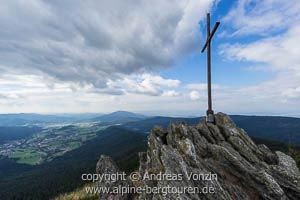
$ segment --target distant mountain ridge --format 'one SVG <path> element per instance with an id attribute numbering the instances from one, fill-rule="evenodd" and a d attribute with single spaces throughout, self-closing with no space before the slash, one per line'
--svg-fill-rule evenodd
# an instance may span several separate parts
<path id="1" fill-rule="evenodd" d="M 92 122 L 97 122 L 113 124 L 119 123 L 121 124 L 148 118 L 147 116 L 140 114 L 130 112 L 126 111 L 117 111 L 107 114 L 88 113 L 78 114 L 47 114 L 27 113 L 5 114 L 0 114 L 0 126 L 23 126 L 27 125 L 48 124 L 57 124 L 69 123 Z"/>
<path id="2" fill-rule="evenodd" d="M 99 117 L 93 119 L 94 121 L 98 121 L 101 123 L 106 123 L 115 124 L 119 123 L 121 124 L 129 122 L 138 121 L 143 119 L 150 118 L 146 116 L 141 114 L 134 113 L 126 111 L 117 111 L 112 113 L 104 115 L 103 115 Z"/>
<path id="3" fill-rule="evenodd" d="M 232 120 L 240 127 L 246 130 L 246 131 L 251 137 L 262 138 L 270 140 L 274 140 L 283 142 L 287 143 L 291 143 L 300 144 L 300 118 L 287 117 L 275 116 L 251 116 L 231 115 Z M 199 123 L 200 117 L 193 118 L 173 117 L 163 117 L 159 116 L 145 119 L 140 121 L 131 122 L 124 124 L 124 127 L 137 131 L 146 132 L 150 132 L 153 126 L 158 125 L 166 128 L 170 122 L 181 121 L 186 123 L 190 125 L 195 125 Z"/>
<path id="4" fill-rule="evenodd" d="M 299 144 L 300 142 L 300 118 L 289 117 L 273 116 L 249 116 L 233 115 L 229 117 L 231 117 L 233 121 L 237 124 L 237 126 L 241 127 L 246 130 L 248 134 L 252 137 L 264 138 L 269 139 L 275 140 L 288 143 L 292 143 Z"/>
<path id="5" fill-rule="evenodd" d="M 191 125 L 195 125 L 199 123 L 200 117 L 189 118 L 185 117 L 150 116 L 124 111 L 117 111 L 112 113 L 106 114 L 69 114 L 45 115 L 32 113 L 26 114 L 27 113 L 13 114 L 0 114 L 0 127 L 14 127 L 28 125 L 45 124 L 49 124 L 89 122 L 98 122 L 103 124 L 112 125 L 119 124 L 129 129 L 141 132 L 150 132 L 153 126 L 156 125 L 167 127 L 170 122 L 181 121 Z M 238 126 L 246 130 L 251 137 L 263 138 L 289 143 L 293 143 L 300 144 L 300 118 L 275 116 L 254 116 L 232 115 L 230 116 Z"/>
<path id="6" fill-rule="evenodd" d="M 96 115 L 98 116 L 101 114 L 46 114 L 26 113 L 20 113 L 16 114 L 0 114 L 0 126 L 22 126 L 26 125 L 47 124 L 55 124 L 66 123 L 83 122 L 87 122 L 91 121 L 91 119 L 96 117 Z"/>

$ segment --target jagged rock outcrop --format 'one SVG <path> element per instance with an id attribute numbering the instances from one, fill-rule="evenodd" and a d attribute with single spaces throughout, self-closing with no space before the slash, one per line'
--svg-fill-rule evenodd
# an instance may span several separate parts
<path id="1" fill-rule="evenodd" d="M 96 166 L 96 171 L 98 174 L 105 175 L 116 175 L 120 174 L 120 176 L 123 172 L 118 168 L 116 164 L 109 156 L 101 155 L 101 156 Z M 103 177 L 101 181 L 97 182 L 97 186 L 104 188 L 110 188 L 117 187 L 122 186 L 120 187 L 125 187 L 132 184 L 128 181 L 120 178 L 112 177 Z M 115 200 L 128 199 L 130 194 L 124 193 L 126 194 L 113 194 L 109 192 L 105 192 L 103 190 L 100 194 L 100 200 Z"/>
<path id="2" fill-rule="evenodd" d="M 263 199 L 272 200 L 284 200 L 289 199 L 296 200 L 300 200 L 300 174 L 295 162 L 291 157 L 281 152 L 272 152 L 264 145 L 256 145 L 243 129 L 238 128 L 228 116 L 222 113 L 215 114 L 216 124 L 206 123 L 203 118 L 197 126 L 189 126 L 184 123 L 171 123 L 166 131 L 159 127 L 154 127 L 148 139 L 148 148 L 147 153 L 140 153 L 140 162 L 139 173 L 142 177 L 140 181 L 131 183 L 138 187 L 146 187 L 175 188 L 182 192 L 176 193 L 168 192 L 168 194 L 143 192 L 134 198 L 142 200 L 147 199 L 151 200 L 166 199 L 220 200 L 259 200 Z M 181 174 L 181 179 L 177 180 L 172 180 L 164 178 L 158 178 L 155 180 L 143 179 L 144 174 L 160 175 L 164 174 L 177 175 Z M 202 193 L 196 192 L 183 192 L 182 187 L 199 188 Z M 207 188 L 214 188 L 213 192 L 208 193 L 200 189 Z M 188 178 L 191 174 L 199 178 Z M 126 199 L 127 197 L 120 198 Z"/>

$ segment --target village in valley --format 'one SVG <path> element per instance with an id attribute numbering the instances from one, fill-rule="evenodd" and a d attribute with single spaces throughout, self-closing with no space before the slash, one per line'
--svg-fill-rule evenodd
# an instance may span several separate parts
<path id="1" fill-rule="evenodd" d="M 88 123 L 86 124 L 79 124 L 69 125 L 63 126 L 45 127 L 39 132 L 27 138 L 16 140 L 10 141 L 0 145 L 0 157 L 2 156 L 10 158 L 16 160 L 17 163 L 24 164 L 34 165 L 39 164 L 50 161 L 57 157 L 62 155 L 83 145 L 87 141 L 92 139 L 96 137 L 98 131 L 102 130 L 106 128 L 106 126 L 101 126 L 98 124 Z"/>

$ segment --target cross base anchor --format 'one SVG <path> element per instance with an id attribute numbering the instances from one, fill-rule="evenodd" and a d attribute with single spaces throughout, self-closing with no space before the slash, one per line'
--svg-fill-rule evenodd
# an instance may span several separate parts
<path id="1" fill-rule="evenodd" d="M 215 122 L 214 111 L 212 110 L 207 110 L 206 115 L 207 113 L 206 118 L 206 122 L 214 123 Z"/>

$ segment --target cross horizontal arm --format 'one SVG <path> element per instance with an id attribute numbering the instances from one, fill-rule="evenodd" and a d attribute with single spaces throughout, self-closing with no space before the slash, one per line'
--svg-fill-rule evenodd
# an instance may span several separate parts
<path id="1" fill-rule="evenodd" d="M 207 39 L 205 44 L 201 51 L 202 54 L 205 50 L 208 44 L 208 42 L 210 42 L 217 29 L 220 24 L 220 22 L 216 22 L 216 23 L 211 33 L 208 37 L 208 39 Z"/>

